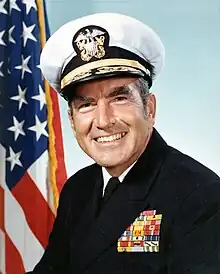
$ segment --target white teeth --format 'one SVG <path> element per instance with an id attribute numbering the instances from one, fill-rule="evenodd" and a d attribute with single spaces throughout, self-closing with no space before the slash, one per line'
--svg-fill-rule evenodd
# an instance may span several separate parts
<path id="1" fill-rule="evenodd" d="M 118 140 L 125 136 L 126 133 L 122 132 L 124 133 L 119 133 L 114 135 L 102 137 L 97 138 L 97 139 L 96 141 L 100 143 L 108 142 L 112 142 L 113 141 Z"/>

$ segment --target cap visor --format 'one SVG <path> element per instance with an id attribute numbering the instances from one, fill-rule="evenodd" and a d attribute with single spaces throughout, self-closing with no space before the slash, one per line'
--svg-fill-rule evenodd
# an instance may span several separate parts
<path id="1" fill-rule="evenodd" d="M 61 88 L 60 94 L 67 100 L 69 100 L 73 95 L 75 86 L 80 84 L 81 83 L 98 80 L 100 79 L 118 77 L 145 77 L 145 73 L 138 69 L 129 68 L 128 70 L 120 70 L 102 71 L 102 73 L 90 73 L 84 77 L 78 78 L 76 81 L 75 79 L 67 85 L 62 89 Z"/>

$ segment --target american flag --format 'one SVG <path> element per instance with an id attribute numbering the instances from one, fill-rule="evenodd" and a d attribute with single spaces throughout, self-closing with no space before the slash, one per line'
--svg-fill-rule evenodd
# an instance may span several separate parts
<path id="1" fill-rule="evenodd" d="M 63 184 L 66 178 L 66 172 L 64 162 L 60 118 L 57 95 L 49 87 L 47 83 L 43 80 L 39 66 L 40 52 L 49 34 L 44 2 L 40 0 L 0 0 L 0 274 L 22 274 L 26 271 L 32 270 L 41 257 L 47 244 L 48 237 L 55 217 L 58 197 Z"/>

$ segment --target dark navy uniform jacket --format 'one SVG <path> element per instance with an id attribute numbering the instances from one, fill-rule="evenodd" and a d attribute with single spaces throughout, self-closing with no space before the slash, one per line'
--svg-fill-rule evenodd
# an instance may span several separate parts
<path id="1" fill-rule="evenodd" d="M 150 274 L 220 274 L 220 180 L 217 175 L 193 159 L 166 144 L 155 129 L 147 148 L 126 176 L 124 180 L 112 195 L 103 208 L 99 210 L 103 182 L 101 166 L 94 164 L 79 171 L 68 180 L 62 191 L 57 215 L 47 248 L 42 258 L 35 268 L 32 274 Z M 118 240 L 123 233 L 142 212 L 147 210 L 156 210 L 157 214 L 162 214 L 162 219 L 160 227 L 159 252 L 118 252 L 117 248 Z"/>

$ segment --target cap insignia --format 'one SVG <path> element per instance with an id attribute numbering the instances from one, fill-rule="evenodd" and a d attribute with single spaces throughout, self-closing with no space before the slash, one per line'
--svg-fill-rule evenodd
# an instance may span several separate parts
<path id="1" fill-rule="evenodd" d="M 99 59 L 105 56 L 105 40 L 109 37 L 105 37 L 108 36 L 107 31 L 100 27 L 96 26 L 88 26 L 79 30 L 75 35 L 73 39 L 73 46 L 76 51 L 80 56 L 82 60 L 87 62 L 90 61 L 93 57 L 97 59 Z"/>

